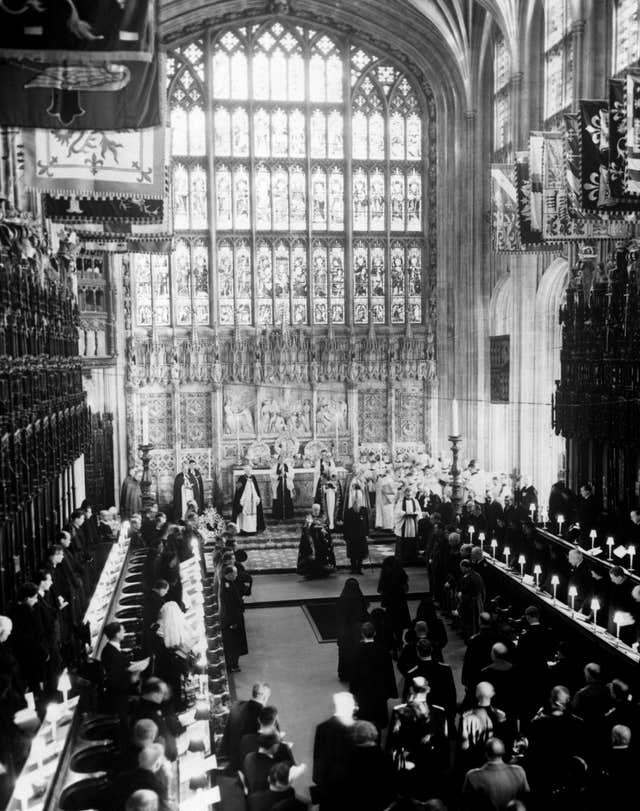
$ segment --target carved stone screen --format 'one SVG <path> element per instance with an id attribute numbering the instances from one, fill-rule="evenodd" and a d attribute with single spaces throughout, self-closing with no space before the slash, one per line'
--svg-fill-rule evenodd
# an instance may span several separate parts
<path id="1" fill-rule="evenodd" d="M 510 352 L 510 335 L 490 336 L 490 395 L 492 403 L 509 403 L 509 398 Z"/>

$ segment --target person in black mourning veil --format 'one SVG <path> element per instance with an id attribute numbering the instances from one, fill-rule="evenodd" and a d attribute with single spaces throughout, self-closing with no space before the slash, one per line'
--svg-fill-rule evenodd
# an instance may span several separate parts
<path id="1" fill-rule="evenodd" d="M 362 574 L 362 563 L 368 556 L 368 547 L 367 538 L 369 530 L 368 512 L 365 507 L 360 484 L 356 482 L 353 486 L 353 493 L 351 503 L 344 513 L 343 533 L 346 544 L 347 555 L 351 564 L 351 574 Z"/>
<path id="2" fill-rule="evenodd" d="M 337 624 L 338 668 L 338 678 L 343 682 L 350 682 L 352 675 L 354 658 L 356 649 L 360 641 L 361 627 L 368 617 L 367 610 L 367 602 L 356 578 L 347 578 L 336 606 Z"/>
<path id="3" fill-rule="evenodd" d="M 307 579 L 319 578 L 328 576 L 335 571 L 336 563 L 331 536 L 326 524 L 321 515 L 321 509 L 319 504 L 315 503 L 312 507 L 312 511 L 304 521 L 298 553 L 297 572 Z"/>
<path id="4" fill-rule="evenodd" d="M 244 535 L 251 535 L 263 532 L 265 528 L 264 511 L 259 486 L 256 478 L 253 474 L 251 464 L 246 464 L 242 475 L 238 477 L 233 499 L 232 514 L 232 522 L 237 523 L 239 534 Z"/>
<path id="5" fill-rule="evenodd" d="M 243 614 L 244 610 L 242 598 L 237 586 L 237 571 L 235 567 L 227 564 L 222 573 L 223 578 L 220 591 L 220 617 L 225 657 L 230 672 L 240 672 L 239 658 L 248 653 L 248 647 Z"/>
<path id="6" fill-rule="evenodd" d="M 281 453 L 278 458 L 273 474 L 272 480 L 274 483 L 273 491 L 274 495 L 272 509 L 272 517 L 276 520 L 285 520 L 291 518 L 294 513 L 294 509 L 292 495 L 294 491 L 293 480 L 293 471 Z"/>
<path id="7" fill-rule="evenodd" d="M 395 556 L 387 556 L 382 563 L 377 591 L 381 596 L 381 605 L 387 612 L 390 618 L 394 634 L 394 648 L 399 651 L 402 646 L 403 634 L 410 623 L 410 616 L 406 596 L 409 589 L 409 583 L 407 574 L 398 561 Z"/>

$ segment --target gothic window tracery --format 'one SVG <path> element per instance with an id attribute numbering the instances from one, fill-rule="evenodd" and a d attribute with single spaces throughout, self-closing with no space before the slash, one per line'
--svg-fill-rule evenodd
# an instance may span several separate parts
<path id="1" fill-rule="evenodd" d="M 640 57 L 640 31 L 639 20 L 640 12 L 638 0 L 615 0 L 613 5 L 612 46 L 612 73 L 617 74 L 637 62 Z"/>
<path id="2" fill-rule="evenodd" d="M 154 255 L 135 258 L 138 326 L 203 324 L 272 326 L 276 325 L 385 324 L 423 323 L 422 280 L 425 228 L 424 99 L 409 75 L 386 59 L 336 33 L 275 21 L 219 31 L 168 53 L 168 89 L 172 140 L 171 185 L 175 246 L 163 267 Z M 156 275 L 162 271 L 166 293 L 155 295 Z"/>
<path id="3" fill-rule="evenodd" d="M 573 96 L 573 53 L 571 33 L 571 14 L 568 0 L 545 0 L 544 8 L 545 14 L 545 61 L 544 84 L 544 118 L 548 123 L 571 104 Z"/>

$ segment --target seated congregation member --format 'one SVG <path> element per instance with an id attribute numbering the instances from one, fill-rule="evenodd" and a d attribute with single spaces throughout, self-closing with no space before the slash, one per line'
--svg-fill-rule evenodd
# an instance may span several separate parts
<path id="1" fill-rule="evenodd" d="M 348 756 L 351 746 L 350 730 L 355 723 L 356 704 L 353 695 L 347 692 L 340 692 L 333 695 L 333 716 L 317 725 L 314 737 L 313 762 L 313 780 L 315 784 L 311 790 L 314 802 L 319 802 L 321 811 L 333 811 L 340 798 L 343 783 L 348 777 L 347 768 Z"/>
<path id="2" fill-rule="evenodd" d="M 358 706 L 359 719 L 371 721 L 380 731 L 388 726 L 388 699 L 398 697 L 392 659 L 388 651 L 375 638 L 375 629 L 371 623 L 365 622 L 362 626 L 362 639 L 355 651 L 350 688 Z"/>
<path id="3" fill-rule="evenodd" d="M 356 579 L 351 577 L 346 580 L 336 606 L 338 659 L 338 678 L 344 682 L 349 682 L 352 676 L 355 653 L 361 638 L 362 623 L 368 619 L 367 602 Z"/>
<path id="4" fill-rule="evenodd" d="M 636 608 L 636 604 L 632 596 L 632 591 L 635 584 L 623 567 L 615 565 L 609 572 L 609 582 L 606 596 L 607 628 L 610 634 L 615 636 L 618 632 L 615 619 L 621 620 L 619 632 L 621 639 L 628 644 L 634 644 L 636 637 L 636 629 L 634 625 L 634 615 Z"/>
<path id="5" fill-rule="evenodd" d="M 148 789 L 138 789 L 128 798 L 125 804 L 125 811 L 162 811 L 159 797 L 157 793 Z M 171 808 L 167 803 L 162 803 L 162 808 Z"/>
<path id="6" fill-rule="evenodd" d="M 237 770 L 242 766 L 241 747 L 241 741 L 243 736 L 257 732 L 259 728 L 259 715 L 262 708 L 268 705 L 271 694 L 271 690 L 268 684 L 264 682 L 257 682 L 252 686 L 251 698 L 237 702 L 231 707 L 224 730 L 220 750 L 222 755 L 226 757 L 232 770 Z"/>
<path id="7" fill-rule="evenodd" d="M 144 548 L 146 544 L 142 534 L 142 517 L 140 513 L 136 513 L 131 516 L 127 535 L 130 541 L 131 549 L 137 549 Z"/>
<path id="8" fill-rule="evenodd" d="M 231 565 L 226 565 L 222 572 L 222 580 L 220 588 L 220 619 L 225 657 L 229 671 L 233 673 L 240 672 L 239 658 L 248 653 L 248 646 L 243 614 L 244 610 L 243 600 L 237 585 L 237 569 Z"/>
<path id="9" fill-rule="evenodd" d="M 336 562 L 331 535 L 324 520 L 321 516 L 321 508 L 319 503 L 313 503 L 311 514 L 306 517 L 303 526 L 298 551 L 297 572 L 308 580 L 328 576 L 336 571 Z"/>
<path id="10" fill-rule="evenodd" d="M 190 666 L 189 654 L 197 640 L 197 636 L 190 627 L 183 612 L 176 602 L 171 601 L 163 604 L 159 613 L 153 648 L 155 655 L 154 670 L 156 674 L 168 684 L 171 689 L 176 707 L 182 707 L 182 680 L 189 674 Z"/>
<path id="11" fill-rule="evenodd" d="M 462 792 L 462 808 L 469 811 L 480 811 L 485 809 L 506 810 L 511 801 L 525 799 L 530 791 L 525 771 L 521 766 L 504 763 L 505 747 L 502 741 L 496 738 L 491 738 L 486 745 L 486 763 L 480 768 L 471 769 L 465 777 Z"/>
<path id="12" fill-rule="evenodd" d="M 133 763 L 137 763 L 139 754 L 145 746 L 154 743 L 158 740 L 158 728 L 155 722 L 148 718 L 143 718 L 136 721 L 133 726 L 130 733 L 129 738 L 124 744 L 122 751 L 122 758 L 123 770 L 129 769 Z"/>
<path id="13" fill-rule="evenodd" d="M 430 798 L 442 796 L 446 788 L 445 773 L 449 766 L 449 748 L 447 719 L 444 709 L 431 704 L 429 700 L 429 686 L 424 678 L 418 677 L 411 682 L 408 703 L 399 705 L 393 708 L 387 742 L 387 749 L 391 754 L 398 773 L 400 793 L 404 796 L 412 797 L 423 801 Z"/>
<path id="14" fill-rule="evenodd" d="M 136 720 L 143 719 L 150 719 L 155 723 L 158 729 L 158 740 L 163 744 L 166 758 L 171 761 L 175 761 L 177 757 L 176 737 L 183 733 L 185 729 L 177 716 L 169 706 L 171 695 L 168 685 L 156 676 L 146 680 L 142 687 L 140 699 L 131 707 L 131 717 Z"/>
<path id="15" fill-rule="evenodd" d="M 310 805 L 297 796 L 294 789 L 290 784 L 290 767 L 287 763 L 277 762 L 270 767 L 267 777 L 268 788 L 249 795 L 248 800 L 248 811 L 306 811 Z"/>
<path id="16" fill-rule="evenodd" d="M 279 737 L 281 743 L 274 757 L 275 762 L 286 762 L 293 766 L 295 762 L 291 749 L 284 740 L 284 733 L 279 728 L 277 710 L 274 706 L 267 705 L 261 708 L 258 715 L 258 731 L 253 733 L 248 733 L 242 736 L 240 743 L 240 762 L 244 762 L 245 757 L 249 754 L 258 750 L 260 736 L 275 734 Z"/>
<path id="17" fill-rule="evenodd" d="M 110 514 L 108 510 L 102 510 L 99 512 L 97 528 L 98 538 L 99 542 L 112 542 L 114 539 L 114 534 L 113 527 L 110 521 Z"/>

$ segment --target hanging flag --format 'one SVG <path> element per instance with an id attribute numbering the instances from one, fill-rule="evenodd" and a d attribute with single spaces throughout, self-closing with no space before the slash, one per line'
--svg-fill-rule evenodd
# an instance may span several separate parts
<path id="1" fill-rule="evenodd" d="M 165 127 L 151 129 L 118 131 L 102 130 L 81 131 L 40 129 L 24 132 L 24 180 L 27 188 L 62 196 L 92 195 L 114 197 L 164 198 L 167 193 L 166 152 Z"/>
<path id="2" fill-rule="evenodd" d="M 580 100 L 581 120 L 580 156 L 581 168 L 580 180 L 581 188 L 581 208 L 585 211 L 597 212 L 599 208 L 599 201 L 606 196 L 601 192 L 602 164 L 601 142 L 602 138 L 602 109 L 608 104 L 603 100 Z"/>
<path id="3" fill-rule="evenodd" d="M 581 204 L 581 168 L 580 139 L 581 135 L 579 114 L 564 114 L 565 136 L 565 155 L 567 208 L 570 216 L 583 216 Z"/>
<path id="4" fill-rule="evenodd" d="M 627 160 L 624 188 L 626 194 L 640 195 L 640 73 L 631 72 L 627 74 L 626 82 L 627 139 L 626 137 Z"/>
<path id="5" fill-rule="evenodd" d="M 542 236 L 545 241 L 553 241 L 585 237 L 590 231 L 588 223 L 581 217 L 572 216 L 569 212 L 567 198 L 565 154 L 565 137 L 563 132 L 546 132 L 542 134 L 544 139 L 543 160 L 543 223 Z"/>
<path id="6" fill-rule="evenodd" d="M 492 228 L 492 245 L 494 252 L 510 252 L 519 251 L 520 245 L 518 231 L 518 202 L 516 190 L 515 171 L 515 164 L 492 164 L 491 169 Z"/>
<path id="7" fill-rule="evenodd" d="M 156 21 L 154 0 L 117 0 L 110 2 L 95 0 L 0 0 L 0 58 L 13 58 L 60 63 L 73 59 L 81 63 L 121 60 L 149 62 L 153 59 Z"/>
<path id="8" fill-rule="evenodd" d="M 609 84 L 609 183 L 612 196 L 617 199 L 621 198 L 625 195 L 624 184 L 624 179 L 626 168 L 626 150 L 627 118 L 624 98 L 625 86 L 624 80 L 610 79 Z"/>
<path id="9" fill-rule="evenodd" d="M 524 151 L 516 152 L 515 172 L 518 210 L 518 227 L 521 249 L 541 250 L 542 246 L 542 232 L 532 230 L 531 213 L 531 184 L 529 176 L 529 151 Z"/>
<path id="10" fill-rule="evenodd" d="M 531 188 L 531 227 L 533 231 L 542 232 L 542 190 L 543 154 L 544 144 L 543 133 L 539 132 L 530 132 L 529 159 L 529 169 Z"/>
<path id="11" fill-rule="evenodd" d="M 70 196 L 62 197 L 55 197 L 46 193 L 43 198 L 44 216 L 52 221 L 73 224 L 99 222 L 119 222 L 135 224 L 150 223 L 162 223 L 164 219 L 165 200 L 161 199 L 150 198 L 116 197 L 95 198 Z"/>
<path id="12" fill-rule="evenodd" d="M 7 127 L 84 130 L 149 128 L 161 124 L 164 107 L 160 78 L 163 60 L 157 56 L 151 63 L 133 62 L 110 62 L 99 64 L 68 64 L 62 65 L 16 60 L 0 62 L 0 126 Z"/>

